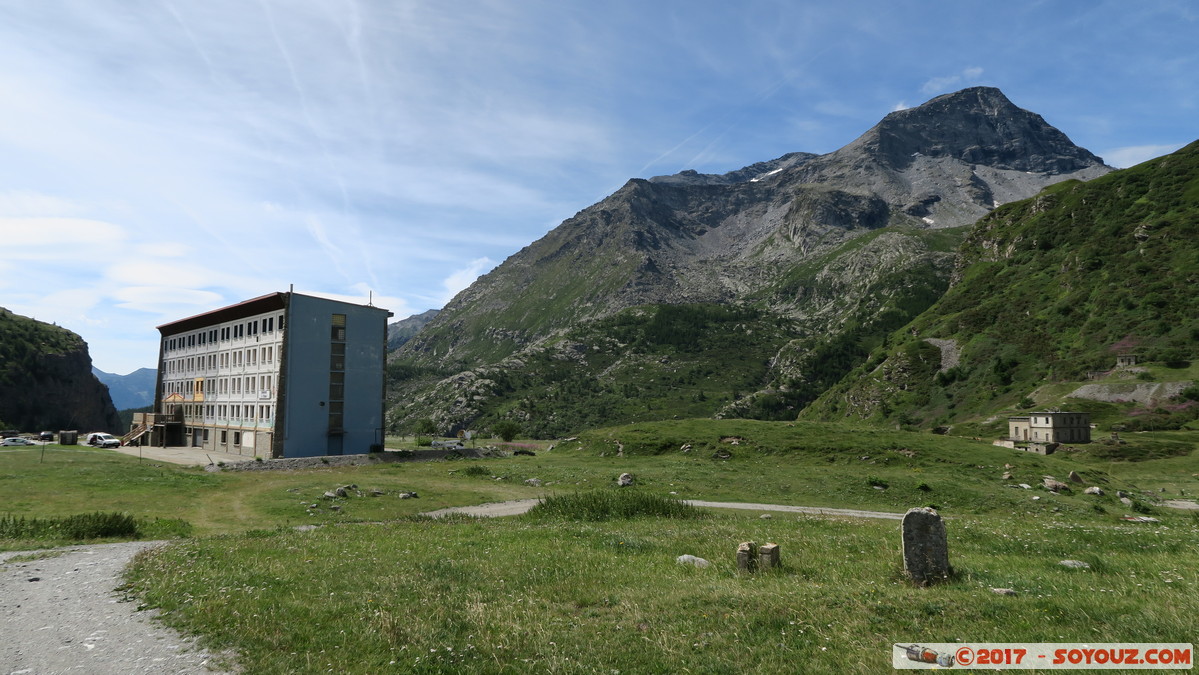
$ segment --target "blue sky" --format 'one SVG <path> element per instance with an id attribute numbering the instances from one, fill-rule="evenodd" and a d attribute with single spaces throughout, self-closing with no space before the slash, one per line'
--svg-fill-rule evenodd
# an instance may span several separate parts
<path id="1" fill-rule="evenodd" d="M 291 286 L 301 292 L 375 303 L 402 317 L 441 306 L 471 281 L 627 180 L 691 169 L 719 173 L 794 151 L 829 152 L 853 140 L 888 113 L 967 86 L 994 86 L 1115 166 L 1129 166 L 1199 139 L 1199 8 L 1189 1 L 1036 2 L 612 0 L 0 0 L 0 306 L 81 333 L 98 368 L 122 374 L 156 364 L 157 325 Z"/>

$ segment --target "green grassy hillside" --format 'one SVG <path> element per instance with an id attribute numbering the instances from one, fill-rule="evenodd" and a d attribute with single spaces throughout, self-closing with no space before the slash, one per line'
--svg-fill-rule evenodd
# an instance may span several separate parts
<path id="1" fill-rule="evenodd" d="M 1038 197 L 1002 207 L 979 222 L 965 240 L 954 285 L 933 307 L 891 337 L 891 342 L 802 414 L 808 419 L 872 418 L 926 426 L 979 418 L 991 413 L 1020 408 L 1091 405 L 1065 398 L 1092 377 L 1108 382 L 1154 383 L 1190 381 L 1192 362 L 1199 358 L 1199 158 L 1199 142 L 1174 154 L 1085 183 L 1069 182 L 1048 188 Z M 1098 411 L 1131 419 L 1146 413 L 1171 416 L 1178 425 L 1195 418 L 1197 404 L 1184 395 L 1154 402 L 1151 409 L 1119 402 L 1118 388 L 1109 400 L 1120 408 Z M 927 340 L 950 340 L 960 352 L 960 362 L 952 367 L 942 361 L 942 349 Z M 1111 373 L 1120 354 L 1134 354 L 1147 368 Z"/>

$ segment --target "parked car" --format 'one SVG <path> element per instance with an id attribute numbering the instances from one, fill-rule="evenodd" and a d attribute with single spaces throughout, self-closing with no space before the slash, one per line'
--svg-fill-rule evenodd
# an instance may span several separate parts
<path id="1" fill-rule="evenodd" d="M 54 438 L 54 433 L 51 431 L 43 431 L 39 433 L 39 440 L 46 442 L 53 442 Z"/>
<path id="2" fill-rule="evenodd" d="M 23 437 L 11 437 L 0 440 L 0 446 L 15 446 L 36 445 L 38 444 L 33 441 Z"/>
<path id="3" fill-rule="evenodd" d="M 116 448 L 121 446 L 121 440 L 107 433 L 99 432 L 89 433 L 84 444 L 91 446 L 105 448 Z"/>

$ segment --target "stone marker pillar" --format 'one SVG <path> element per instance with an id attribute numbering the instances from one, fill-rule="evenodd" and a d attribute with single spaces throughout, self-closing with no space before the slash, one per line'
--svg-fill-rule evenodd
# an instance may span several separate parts
<path id="1" fill-rule="evenodd" d="M 743 542 L 739 544 L 736 554 L 737 567 L 740 572 L 751 572 L 756 570 L 758 550 L 756 543 L 752 542 Z"/>
<path id="2" fill-rule="evenodd" d="M 905 574 L 915 583 L 921 586 L 926 586 L 948 577 L 952 571 L 948 559 L 946 531 L 942 519 L 936 510 L 925 506 L 908 510 L 902 521 L 902 542 Z"/>
<path id="3" fill-rule="evenodd" d="M 767 543 L 758 548 L 758 567 L 761 571 L 775 568 L 779 566 L 780 560 L 779 546 L 775 543 Z"/>

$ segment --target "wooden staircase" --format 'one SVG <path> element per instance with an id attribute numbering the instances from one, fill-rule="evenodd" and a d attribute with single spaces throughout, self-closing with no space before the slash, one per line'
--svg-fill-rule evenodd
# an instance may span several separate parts
<path id="1" fill-rule="evenodd" d="M 128 433 L 121 437 L 121 446 L 127 446 L 133 441 L 138 439 L 150 430 L 151 426 L 147 424 L 142 424 L 135 427 Z"/>

